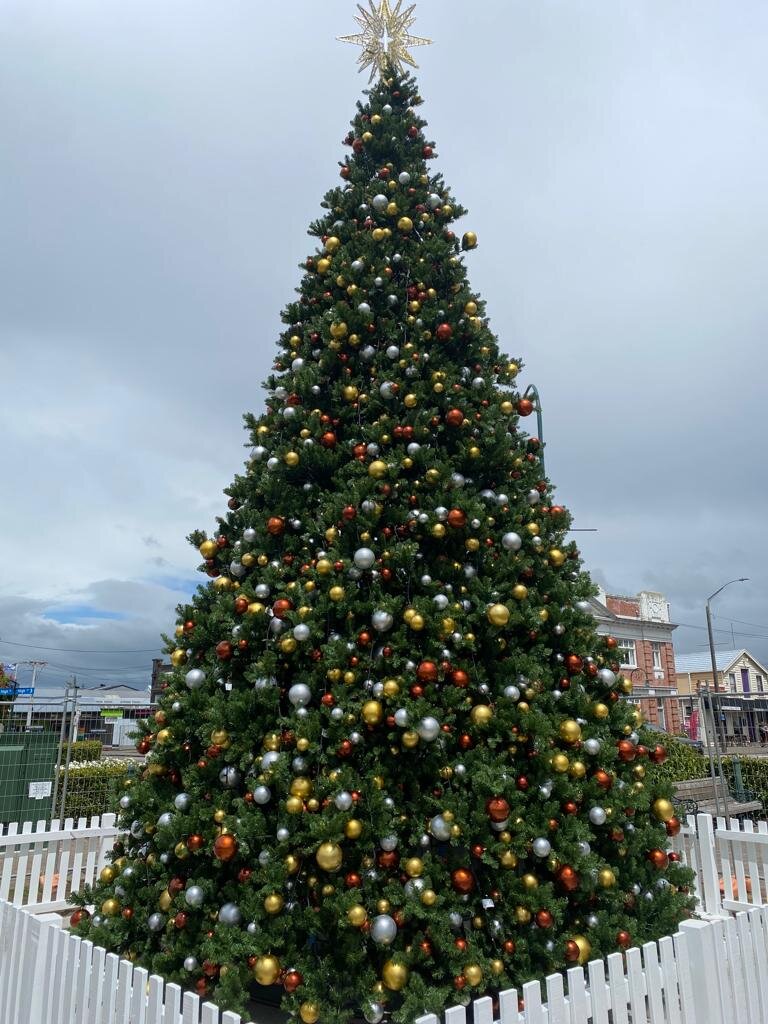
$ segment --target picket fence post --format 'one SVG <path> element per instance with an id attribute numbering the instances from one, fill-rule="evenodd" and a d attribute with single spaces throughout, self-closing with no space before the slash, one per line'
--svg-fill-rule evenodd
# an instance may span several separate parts
<path id="1" fill-rule="evenodd" d="M 685 935 L 688 955 L 688 965 L 691 981 L 691 995 L 693 1006 L 693 1020 L 700 1024 L 723 1024 L 723 1018 L 716 966 L 723 951 L 716 948 L 715 931 L 712 924 L 699 920 L 689 920 L 681 923 L 680 930 Z"/>

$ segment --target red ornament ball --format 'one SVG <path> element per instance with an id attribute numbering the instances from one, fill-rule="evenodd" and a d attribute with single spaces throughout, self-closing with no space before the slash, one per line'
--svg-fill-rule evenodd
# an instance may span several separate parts
<path id="1" fill-rule="evenodd" d="M 626 949 L 631 946 L 632 942 L 631 934 L 627 930 L 622 930 L 617 933 L 616 942 L 619 948 Z"/>
<path id="2" fill-rule="evenodd" d="M 671 817 L 665 824 L 667 835 L 671 837 L 678 835 L 681 829 L 681 823 L 677 817 Z"/>
<path id="3" fill-rule="evenodd" d="M 653 849 L 647 852 L 647 858 L 654 868 L 660 871 L 665 869 L 668 865 L 669 859 L 667 854 L 664 850 L 658 849 Z"/>
<path id="4" fill-rule="evenodd" d="M 217 837 L 214 843 L 213 852 L 215 857 L 223 862 L 227 862 L 233 859 L 237 853 L 238 845 L 234 836 L 228 832 Z"/>
<path id="5" fill-rule="evenodd" d="M 532 401 L 522 397 L 517 404 L 518 413 L 522 416 L 529 416 L 534 410 L 534 406 Z"/>
<path id="6" fill-rule="evenodd" d="M 272 606 L 272 613 L 274 617 L 282 619 L 288 611 L 293 610 L 293 603 L 287 599 L 282 598 L 275 601 Z"/>
<path id="7" fill-rule="evenodd" d="M 579 958 L 580 952 L 578 944 L 572 940 L 567 940 L 565 944 L 565 958 L 567 962 L 576 962 Z"/>
<path id="8" fill-rule="evenodd" d="M 278 536 L 282 535 L 285 529 L 285 522 L 284 518 L 277 516 L 268 517 L 267 524 L 267 531 L 273 536 Z"/>
<path id="9" fill-rule="evenodd" d="M 466 894 L 472 891 L 474 887 L 474 879 L 471 871 L 465 868 L 458 868 L 453 871 L 451 875 L 451 884 L 455 891 L 462 894 Z"/>
<path id="10" fill-rule="evenodd" d="M 438 679 L 438 669 L 436 663 L 429 661 L 423 661 L 418 666 L 416 674 L 419 681 L 423 683 L 435 683 Z"/>
<path id="11" fill-rule="evenodd" d="M 541 928 L 550 928 L 553 923 L 553 918 L 551 913 L 547 910 L 541 910 L 536 912 L 535 917 L 536 924 Z"/>
<path id="12" fill-rule="evenodd" d="M 662 764 L 667 758 L 667 752 L 665 747 L 659 744 L 654 747 L 653 750 L 649 751 L 649 758 L 653 763 Z"/>
<path id="13" fill-rule="evenodd" d="M 570 654 L 566 657 L 566 667 L 570 674 L 577 674 L 582 671 L 583 665 L 583 660 L 578 655 Z"/>
<path id="14" fill-rule="evenodd" d="M 636 746 L 629 740 L 623 739 L 618 741 L 617 748 L 619 759 L 624 762 L 629 762 L 635 759 L 637 753 Z"/>
<path id="15" fill-rule="evenodd" d="M 454 508 L 449 511 L 447 518 L 448 525 L 454 528 L 462 528 L 466 525 L 467 519 L 466 513 L 462 510 L 457 508 Z"/>
<path id="16" fill-rule="evenodd" d="M 453 685 L 462 688 L 466 688 L 469 683 L 469 677 L 467 671 L 456 669 L 451 672 L 451 681 Z"/>
<path id="17" fill-rule="evenodd" d="M 572 892 L 579 886 L 579 877 L 576 871 L 570 865 L 565 865 L 558 870 L 556 875 L 557 883 L 567 892 Z"/>
<path id="18" fill-rule="evenodd" d="M 496 822 L 500 822 L 505 820 L 509 817 L 510 807 L 507 801 L 501 797 L 492 797 L 486 803 L 486 810 L 491 821 Z"/>
<path id="19" fill-rule="evenodd" d="M 450 409 L 445 417 L 445 421 L 448 426 L 455 427 L 461 427 L 464 421 L 464 415 L 463 411 L 457 408 Z"/>
<path id="20" fill-rule="evenodd" d="M 233 651 L 232 644 L 228 641 L 220 641 L 215 647 L 216 655 L 222 660 L 229 660 L 232 656 Z"/>
<path id="21" fill-rule="evenodd" d="M 174 927 L 180 930 L 185 928 L 188 922 L 188 916 L 186 912 L 180 910 L 175 916 L 173 920 Z"/>
<path id="22" fill-rule="evenodd" d="M 303 984 L 303 977 L 301 973 L 297 971 L 289 971 L 284 975 L 283 984 L 286 992 L 291 993 L 293 992 Z"/>
<path id="23" fill-rule="evenodd" d="M 87 921 L 91 915 L 85 908 L 77 908 L 72 914 L 70 918 L 70 926 L 75 927 L 83 921 Z"/>
<path id="24" fill-rule="evenodd" d="M 320 438 L 322 446 L 329 449 L 335 447 L 337 440 L 336 434 L 331 431 L 324 432 Z"/>
<path id="25" fill-rule="evenodd" d="M 444 342 L 450 340 L 453 332 L 451 325 L 447 322 L 443 322 L 437 326 L 435 334 L 439 340 Z"/>

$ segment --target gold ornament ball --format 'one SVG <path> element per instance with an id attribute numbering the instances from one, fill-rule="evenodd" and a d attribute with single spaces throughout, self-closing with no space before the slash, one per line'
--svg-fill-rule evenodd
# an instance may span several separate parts
<path id="1" fill-rule="evenodd" d="M 644 765 L 640 764 L 633 765 L 632 772 L 634 779 L 643 779 L 646 774 L 646 769 Z"/>
<path id="2" fill-rule="evenodd" d="M 359 394 L 358 388 L 352 385 L 348 385 L 343 388 L 343 396 L 345 400 L 350 402 L 354 401 L 358 398 Z"/>
<path id="3" fill-rule="evenodd" d="M 258 956 L 253 971 L 255 979 L 260 985 L 269 986 L 276 982 L 281 972 L 281 966 L 277 958 L 271 955 Z"/>
<path id="4" fill-rule="evenodd" d="M 520 924 L 528 924 L 531 919 L 531 912 L 526 908 L 521 906 L 515 907 L 514 915 L 515 921 Z"/>
<path id="5" fill-rule="evenodd" d="M 416 631 L 420 631 L 424 629 L 425 625 L 425 620 L 422 615 L 418 614 L 414 614 L 410 619 L 409 626 L 412 630 Z"/>
<path id="6" fill-rule="evenodd" d="M 592 710 L 594 717 L 599 720 L 603 720 L 609 717 L 610 711 L 609 707 L 605 703 L 599 702 L 594 704 Z"/>
<path id="7" fill-rule="evenodd" d="M 338 237 L 334 236 L 330 236 L 326 241 L 325 246 L 326 252 L 333 253 L 340 247 L 341 243 Z"/>
<path id="8" fill-rule="evenodd" d="M 296 796 L 291 796 L 286 799 L 285 807 L 288 814 L 299 814 L 303 812 L 304 807 L 302 799 Z"/>
<path id="9" fill-rule="evenodd" d="M 675 810 L 672 802 L 665 798 L 657 798 L 652 805 L 652 811 L 655 817 L 660 821 L 667 822 L 675 816 Z"/>
<path id="10" fill-rule="evenodd" d="M 561 550 L 554 548 L 549 550 L 548 555 L 550 564 L 555 567 L 560 567 L 566 562 L 566 556 Z"/>
<path id="11" fill-rule="evenodd" d="M 613 871 L 609 868 L 604 868 L 599 870 L 598 875 L 598 883 L 603 888 L 613 888 L 616 884 L 616 877 Z"/>
<path id="12" fill-rule="evenodd" d="M 331 842 L 324 842 L 319 846 L 315 856 L 316 861 L 320 868 L 329 872 L 337 872 L 341 867 L 343 856 L 341 847 L 337 843 Z"/>
<path id="13" fill-rule="evenodd" d="M 383 687 L 383 692 L 386 697 L 391 698 L 397 696 L 400 691 L 399 683 L 395 680 L 385 680 Z"/>
<path id="14" fill-rule="evenodd" d="M 265 896 L 264 903 L 264 909 L 268 914 L 273 915 L 280 913 L 284 906 L 284 899 L 282 895 L 275 893 Z"/>
<path id="15" fill-rule="evenodd" d="M 498 959 L 491 960 L 491 969 L 493 973 L 499 975 L 504 972 L 504 964 L 502 960 Z"/>
<path id="16" fill-rule="evenodd" d="M 387 474 L 387 464 L 382 460 L 375 460 L 368 466 L 368 475 L 375 479 L 381 479 Z"/>
<path id="17" fill-rule="evenodd" d="M 293 854 L 288 854 L 284 859 L 284 864 L 286 871 L 290 874 L 294 874 L 299 871 L 301 862 L 298 857 Z"/>
<path id="18" fill-rule="evenodd" d="M 559 734 L 561 739 L 569 743 L 577 743 L 581 738 L 581 727 L 574 719 L 568 719 L 561 722 L 559 729 Z"/>
<path id="19" fill-rule="evenodd" d="M 477 986 L 482 982 L 483 974 L 481 967 L 475 964 L 471 964 L 464 967 L 463 974 L 465 979 L 470 986 Z"/>
<path id="20" fill-rule="evenodd" d="M 283 653 L 291 653 L 295 652 L 298 646 L 298 643 L 294 637 L 290 636 L 281 639 L 280 644 L 280 648 Z"/>
<path id="21" fill-rule="evenodd" d="M 323 558 L 318 560 L 316 567 L 317 575 L 324 576 L 329 575 L 332 571 L 333 567 L 331 561 Z"/>
<path id="22" fill-rule="evenodd" d="M 331 261 L 326 258 L 322 258 L 317 261 L 317 272 L 322 275 L 325 275 L 329 270 L 331 265 Z"/>
<path id="23" fill-rule="evenodd" d="M 390 201 L 386 208 L 386 211 L 389 216 L 395 216 L 398 212 L 398 207 L 396 202 Z"/>
<path id="24" fill-rule="evenodd" d="M 227 730 L 221 729 L 214 729 L 210 735 L 210 740 L 212 744 L 223 747 L 229 743 L 230 736 Z"/>
<path id="25" fill-rule="evenodd" d="M 115 917 L 120 911 L 120 905 L 117 899 L 109 898 L 102 903 L 101 908 L 101 912 L 107 917 Z"/>
<path id="26" fill-rule="evenodd" d="M 499 857 L 499 862 L 502 868 L 509 870 L 513 869 L 517 866 L 518 860 L 516 855 L 511 850 L 503 850 Z"/>
<path id="27" fill-rule="evenodd" d="M 189 850 L 184 842 L 178 842 L 174 848 L 174 853 L 177 858 L 183 860 L 189 858 Z"/>
<path id="28" fill-rule="evenodd" d="M 391 908 L 390 900 L 384 899 L 380 899 L 377 903 L 377 912 L 380 914 L 388 914 Z"/>
<path id="29" fill-rule="evenodd" d="M 373 700 L 368 700 L 363 705 L 361 711 L 361 716 L 364 722 L 369 725 L 376 725 L 380 724 L 384 716 L 383 706 L 379 701 Z"/>
<path id="30" fill-rule="evenodd" d="M 111 866 L 106 866 L 101 871 L 99 875 L 99 880 L 101 883 L 106 885 L 111 883 L 116 878 L 116 870 Z"/>
<path id="31" fill-rule="evenodd" d="M 514 599 L 520 601 L 525 600 L 528 596 L 528 588 L 521 584 L 517 584 L 512 590 L 512 595 Z"/>
<path id="32" fill-rule="evenodd" d="M 514 406 L 512 402 L 508 401 L 503 401 L 500 406 L 500 411 L 505 415 L 511 415 L 514 411 Z"/>
<path id="33" fill-rule="evenodd" d="M 206 540 L 199 545 L 199 554 L 206 560 L 211 559 L 215 556 L 218 550 L 217 543 L 211 540 Z"/>
<path id="34" fill-rule="evenodd" d="M 493 717 L 492 709 L 487 705 L 475 705 L 470 712 L 470 717 L 474 725 L 482 727 L 487 725 Z"/>
<path id="35" fill-rule="evenodd" d="M 538 878 L 533 873 L 527 873 L 521 876 L 521 881 L 525 889 L 532 890 L 538 888 L 539 884 Z"/>
<path id="36" fill-rule="evenodd" d="M 363 830 L 362 822 L 358 819 L 351 819 L 344 825 L 344 832 L 346 837 L 353 840 L 359 838 Z"/>
<path id="37" fill-rule="evenodd" d="M 590 941 L 584 935 L 574 935 L 572 938 L 579 950 L 578 964 L 582 965 L 588 962 L 592 949 Z"/>
<path id="38" fill-rule="evenodd" d="M 446 533 L 446 527 L 441 523 L 435 523 L 431 528 L 431 533 L 433 537 L 439 538 L 443 538 Z"/>
<path id="39" fill-rule="evenodd" d="M 500 627 L 506 625 L 510 617 L 510 611 L 504 604 L 492 604 L 487 610 L 487 617 L 489 622 L 495 626 Z"/>
<path id="40" fill-rule="evenodd" d="M 398 220 L 397 224 L 398 230 L 404 233 L 410 233 L 413 229 L 413 221 L 408 216 L 403 216 Z"/>
<path id="41" fill-rule="evenodd" d="M 432 906 L 436 903 L 437 896 L 433 889 L 425 889 L 421 894 L 421 901 L 423 905 L 428 906 Z"/>
<path id="42" fill-rule="evenodd" d="M 404 868 L 407 875 L 412 878 L 420 877 L 423 872 L 424 868 L 423 861 L 417 857 L 412 857 L 405 860 Z"/>
<path id="43" fill-rule="evenodd" d="M 553 770 L 559 773 L 564 773 L 568 771 L 570 764 L 568 757 L 563 753 L 557 753 L 552 756 L 551 763 Z"/>
<path id="44" fill-rule="evenodd" d="M 362 905 L 358 904 L 352 906 L 347 912 L 347 918 L 350 924 L 355 927 L 361 927 L 367 919 L 367 913 L 365 909 Z"/>
<path id="45" fill-rule="evenodd" d="M 397 962 L 393 960 L 389 960 L 383 965 L 382 972 L 382 980 L 387 989 L 394 991 L 398 991 L 402 990 L 408 981 L 409 971 L 406 965 Z"/>
<path id="46" fill-rule="evenodd" d="M 167 911 L 170 907 L 172 903 L 172 898 L 168 890 L 166 888 L 160 895 L 158 899 L 158 905 L 162 911 Z"/>
<path id="47" fill-rule="evenodd" d="M 578 760 L 572 762 L 569 771 L 572 778 L 579 779 L 584 778 L 586 774 L 586 766 L 582 761 Z"/>
<path id="48" fill-rule="evenodd" d="M 470 250 L 477 247 L 478 241 L 476 233 L 473 231 L 466 231 L 462 237 L 462 248 L 466 250 Z"/>
<path id="49" fill-rule="evenodd" d="M 285 454 L 284 459 L 285 463 L 290 467 L 294 467 L 298 465 L 300 461 L 300 457 L 298 453 L 293 451 L 290 451 Z"/>
<path id="50" fill-rule="evenodd" d="M 312 781 L 306 777 L 298 776 L 291 782 L 290 791 L 291 795 L 305 799 L 311 795 L 313 788 Z"/>
<path id="51" fill-rule="evenodd" d="M 185 664 L 187 657 L 185 650 L 178 648 L 171 653 L 170 659 L 172 666 L 178 668 Z"/>
<path id="52" fill-rule="evenodd" d="M 413 730 L 406 730 L 402 735 L 401 741 L 403 746 L 407 749 L 413 749 L 419 744 L 419 736 L 417 732 Z"/>
<path id="53" fill-rule="evenodd" d="M 329 596 L 332 601 L 336 602 L 340 602 L 344 598 L 345 594 L 344 588 L 340 586 L 335 586 L 330 588 L 329 592 Z"/>
<path id="54" fill-rule="evenodd" d="M 376 227 L 378 228 L 374 228 L 371 234 L 374 241 L 379 241 L 383 240 L 386 236 L 385 232 L 382 228 Z"/>

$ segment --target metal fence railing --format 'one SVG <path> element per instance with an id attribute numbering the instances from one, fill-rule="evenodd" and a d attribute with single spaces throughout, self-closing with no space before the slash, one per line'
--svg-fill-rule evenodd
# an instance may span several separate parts
<path id="1" fill-rule="evenodd" d="M 16 821 L 89 817 L 115 810 L 127 776 L 141 765 L 130 736 L 135 718 L 145 709 L 102 709 L 84 703 L 76 693 L 62 697 L 0 701 L 0 824 Z"/>

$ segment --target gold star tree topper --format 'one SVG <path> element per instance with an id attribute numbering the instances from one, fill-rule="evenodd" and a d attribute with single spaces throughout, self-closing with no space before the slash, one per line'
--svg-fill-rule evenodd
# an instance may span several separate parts
<path id="1" fill-rule="evenodd" d="M 413 47 L 429 45 L 433 40 L 412 35 L 408 32 L 415 20 L 415 3 L 402 10 L 403 0 L 399 0 L 392 6 L 389 0 L 379 0 L 378 7 L 373 0 L 368 0 L 368 10 L 358 3 L 359 16 L 355 16 L 355 20 L 363 31 L 355 34 L 338 37 L 340 41 L 348 42 L 363 47 L 357 61 L 360 71 L 371 68 L 369 81 L 373 81 L 377 74 L 384 76 L 389 68 L 403 72 L 405 63 L 414 68 L 418 66 L 409 51 Z"/>

